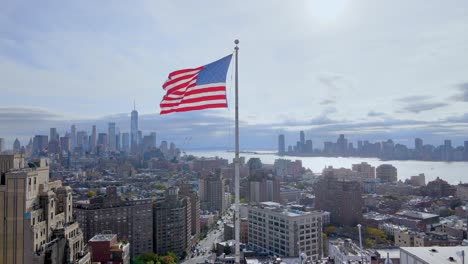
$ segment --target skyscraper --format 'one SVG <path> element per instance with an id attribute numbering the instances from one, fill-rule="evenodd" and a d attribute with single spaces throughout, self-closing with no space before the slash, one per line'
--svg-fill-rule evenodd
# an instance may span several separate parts
<path id="1" fill-rule="evenodd" d="M 416 138 L 415 141 L 415 150 L 417 151 L 421 151 L 423 146 L 423 140 L 419 138 Z"/>
<path id="2" fill-rule="evenodd" d="M 111 151 L 116 151 L 116 126 L 115 122 L 112 122 L 108 124 L 108 150 Z"/>
<path id="3" fill-rule="evenodd" d="M 452 158 L 453 147 L 452 146 L 451 140 L 444 140 L 444 142 L 442 154 L 442 159 L 445 161 L 450 161 Z"/>
<path id="4" fill-rule="evenodd" d="M 305 135 L 304 131 L 300 131 L 300 142 L 301 148 L 303 148 L 305 144 Z"/>
<path id="5" fill-rule="evenodd" d="M 122 149 L 124 152 L 128 152 L 129 151 L 129 147 L 130 137 L 129 133 L 123 133 L 122 136 Z"/>
<path id="6" fill-rule="evenodd" d="M 338 152 L 337 154 L 341 155 L 345 155 L 347 152 L 348 142 L 344 135 L 345 134 L 340 134 L 338 139 L 337 142 L 337 148 Z"/>
<path id="7" fill-rule="evenodd" d="M 464 141 L 464 153 L 463 157 L 464 155 L 464 160 L 467 161 L 468 161 L 468 141 Z"/>
<path id="8" fill-rule="evenodd" d="M 285 137 L 282 133 L 280 136 L 279 134 L 278 145 L 278 155 L 284 155 L 285 153 Z"/>
<path id="9" fill-rule="evenodd" d="M 33 148 L 32 150 L 33 154 L 39 154 L 47 149 L 48 145 L 48 136 L 46 135 L 36 135 L 33 140 Z"/>
<path id="10" fill-rule="evenodd" d="M 21 145 L 20 141 L 16 138 L 13 144 L 13 153 L 15 154 L 19 154 L 21 150 Z"/>
<path id="11" fill-rule="evenodd" d="M 96 151 L 97 138 L 97 134 L 96 127 L 94 124 L 92 127 L 92 134 L 90 138 L 90 143 L 91 151 L 94 152 Z"/>
<path id="12" fill-rule="evenodd" d="M 4 138 L 0 138 L 0 152 L 4 151 L 5 147 L 5 142 Z"/>
<path id="13" fill-rule="evenodd" d="M 56 141 L 60 140 L 58 138 L 57 129 L 55 128 L 50 128 L 50 139 L 49 137 L 50 142 Z"/>
<path id="14" fill-rule="evenodd" d="M 156 142 L 157 142 L 156 138 L 157 140 L 156 132 L 151 132 L 150 135 L 151 136 L 153 141 L 152 146 L 153 147 L 157 147 Z"/>
<path id="15" fill-rule="evenodd" d="M 76 127 L 77 126 L 73 125 L 71 127 L 71 149 L 74 150 L 74 147 L 75 149 L 77 143 L 75 142 L 77 141 L 76 138 L 77 137 L 76 132 Z"/>
<path id="16" fill-rule="evenodd" d="M 96 153 L 102 154 L 108 151 L 108 147 L 107 149 L 108 143 L 108 135 L 105 133 L 100 133 L 98 134 L 97 149 Z"/>
<path id="17" fill-rule="evenodd" d="M 117 151 L 121 151 L 121 135 L 119 130 L 117 127 L 116 136 L 116 149 Z"/>
<path id="18" fill-rule="evenodd" d="M 89 140 L 88 141 L 88 136 L 86 131 L 79 131 L 76 133 L 75 144 L 75 148 L 80 148 L 82 152 L 83 151 L 86 151 L 88 146 Z"/>
<path id="19" fill-rule="evenodd" d="M 131 113 L 131 129 L 130 133 L 131 141 L 131 152 L 135 152 L 137 151 L 138 141 L 138 113 L 135 108 L 135 106 L 134 105 L 134 109 Z"/>
<path id="20" fill-rule="evenodd" d="M 62 152 L 70 152 L 70 138 L 68 137 L 60 137 L 60 148 Z"/>

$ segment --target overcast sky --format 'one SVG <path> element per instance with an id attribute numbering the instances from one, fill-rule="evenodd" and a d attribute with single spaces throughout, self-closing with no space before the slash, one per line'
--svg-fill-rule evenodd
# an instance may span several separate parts
<path id="1" fill-rule="evenodd" d="M 97 124 L 100 131 L 106 132 L 106 122 L 117 122 L 121 132 L 128 132 L 134 99 L 140 114 L 142 132 L 157 131 L 159 140 L 171 140 L 184 147 L 233 147 L 233 109 L 219 109 L 159 116 L 159 103 L 163 95 L 162 84 L 172 70 L 207 64 L 233 52 L 233 39 L 240 39 L 239 67 L 240 91 L 241 145 L 243 149 L 276 148 L 278 133 L 286 133 L 287 144 L 294 144 L 301 129 L 320 148 L 324 140 L 335 140 L 338 133 L 344 133 L 351 139 L 385 140 L 389 138 L 412 146 L 417 135 L 429 143 L 440 144 L 444 138 L 452 139 L 456 145 L 468 139 L 468 1 L 391 0 L 385 1 L 366 0 L 358 1 L 337 0 L 307 1 L 86 1 L 7 1 L 0 1 L 0 137 L 6 138 L 8 149 L 16 136 L 24 143 L 35 134 L 48 134 L 49 127 L 56 126 L 62 135 L 74 123 L 82 130 L 90 130 L 91 124 Z M 234 105 L 232 72 L 228 76 L 228 103 Z"/>

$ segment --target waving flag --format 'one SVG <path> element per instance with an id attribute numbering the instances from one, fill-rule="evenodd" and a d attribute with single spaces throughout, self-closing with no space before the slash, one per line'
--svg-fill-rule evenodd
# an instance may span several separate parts
<path id="1" fill-rule="evenodd" d="M 227 107 L 226 92 L 226 77 L 232 56 L 230 55 L 207 65 L 195 68 L 178 70 L 169 74 L 168 79 L 163 85 L 163 89 L 167 92 L 160 103 L 161 115 L 175 112 L 181 112 L 206 109 L 211 108 L 222 108 Z"/>

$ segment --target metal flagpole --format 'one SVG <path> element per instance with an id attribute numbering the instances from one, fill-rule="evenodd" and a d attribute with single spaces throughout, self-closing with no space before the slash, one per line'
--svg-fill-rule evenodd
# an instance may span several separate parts
<path id="1" fill-rule="evenodd" d="M 240 198 L 239 197 L 240 193 L 239 188 L 240 188 L 239 177 L 239 127 L 238 104 L 238 53 L 239 47 L 238 49 L 239 40 L 235 40 L 234 43 L 236 44 L 235 49 L 235 157 L 234 161 L 235 169 L 235 229 L 235 238 L 236 242 L 235 247 L 235 263 L 240 264 L 240 235 L 239 202 Z"/>

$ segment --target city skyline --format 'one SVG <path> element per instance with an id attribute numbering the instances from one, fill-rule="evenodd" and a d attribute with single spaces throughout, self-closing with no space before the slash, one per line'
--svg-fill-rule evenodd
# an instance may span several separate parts
<path id="1" fill-rule="evenodd" d="M 202 65 L 218 57 L 232 52 L 234 38 L 240 38 L 240 90 L 241 144 L 257 144 L 258 139 L 253 137 L 259 134 L 272 139 L 265 139 L 254 148 L 271 146 L 276 134 L 302 130 L 322 138 L 341 133 L 366 137 L 371 134 L 376 139 L 421 137 L 432 143 L 447 138 L 462 141 L 467 131 L 468 114 L 466 110 L 468 87 L 466 56 L 467 2 L 442 3 L 435 1 L 393 1 L 376 4 L 372 1 L 353 2 L 343 0 L 323 1 L 302 1 L 293 5 L 280 2 L 258 2 L 241 5 L 234 3 L 191 4 L 138 2 L 131 4 L 77 3 L 64 7 L 51 2 L 34 4 L 17 1 L 6 4 L 0 13 L 0 28 L 4 37 L 0 44 L 0 68 L 3 72 L 2 97 L 4 101 L 0 110 L 0 137 L 8 138 L 7 146 L 11 145 L 18 131 L 31 131 L 35 134 L 44 133 L 35 127 L 48 123 L 47 127 L 67 127 L 64 123 L 91 124 L 101 121 L 112 122 L 111 117 L 127 118 L 131 102 L 135 98 L 142 119 L 146 118 L 151 130 L 162 130 L 175 138 L 193 137 L 199 146 L 208 143 L 216 147 L 228 146 L 229 126 L 232 122 L 233 109 L 208 110 L 180 117 L 172 116 L 158 117 L 158 103 L 164 92 L 161 87 L 169 71 L 194 65 Z M 231 75 L 228 74 L 228 102 L 231 106 L 233 101 Z M 190 15 L 195 7 L 202 12 L 195 19 Z M 195 33 L 186 23 L 202 28 Z M 183 19 L 169 15 L 176 9 Z M 182 127 L 178 123 L 182 119 L 191 123 Z M 218 20 L 217 27 L 210 23 L 211 19 Z M 191 38 L 201 40 L 186 42 Z"/>
<path id="2" fill-rule="evenodd" d="M 66 121 L 51 123 L 52 127 L 36 127 L 32 132 L 26 131 L 19 131 L 10 137 L 0 134 L 3 144 L 3 150 L 12 150 L 14 142 L 18 139 L 22 146 L 27 145 L 29 141 L 33 139 L 35 135 L 43 135 L 50 136 L 52 129 L 62 137 L 69 133 L 73 134 L 73 127 L 76 132 L 84 131 L 92 138 L 94 129 L 100 134 L 109 134 L 109 126 L 113 127 L 112 131 L 117 129 L 121 145 L 124 135 L 128 133 L 131 141 L 132 113 L 136 113 L 136 127 L 133 131 L 141 131 L 143 135 L 158 132 L 158 142 L 166 141 L 175 143 L 185 149 L 220 149 L 231 150 L 234 144 L 233 133 L 229 131 L 231 123 L 225 125 L 224 133 L 213 138 L 211 134 L 203 133 L 205 129 L 210 130 L 221 124 L 194 124 L 195 130 L 199 134 L 193 134 L 184 126 L 185 122 L 196 121 L 197 114 L 187 113 L 181 113 L 175 119 L 179 121 L 169 125 L 164 123 L 157 114 L 153 115 L 139 115 L 135 108 L 130 114 L 122 114 L 110 116 L 108 120 L 104 119 L 94 120 L 83 120 L 71 123 Z M 313 135 L 314 130 L 305 131 L 301 130 L 279 133 L 262 127 L 244 128 L 247 133 L 243 133 L 241 128 L 241 150 L 278 150 L 278 135 L 284 135 L 285 150 L 287 151 L 289 146 L 295 146 L 298 140 L 312 141 L 313 149 L 323 150 L 326 143 L 335 140 L 342 132 L 338 131 Z M 382 135 L 377 133 L 361 136 L 357 134 L 346 134 L 347 139 L 357 147 L 358 141 L 381 142 L 391 140 L 396 144 L 402 144 L 412 148 L 415 139 L 420 138 L 427 144 L 437 146 L 444 145 L 444 140 L 450 140 L 453 147 L 464 146 L 468 138 L 468 134 L 455 137 L 446 137 L 442 135 L 427 137 L 413 133 L 408 136 L 387 134 Z M 229 120 L 218 117 L 213 119 L 222 122 L 230 122 Z M 262 135 L 262 137 L 251 141 L 253 135 Z M 128 148 L 132 145 L 130 140 Z"/>

